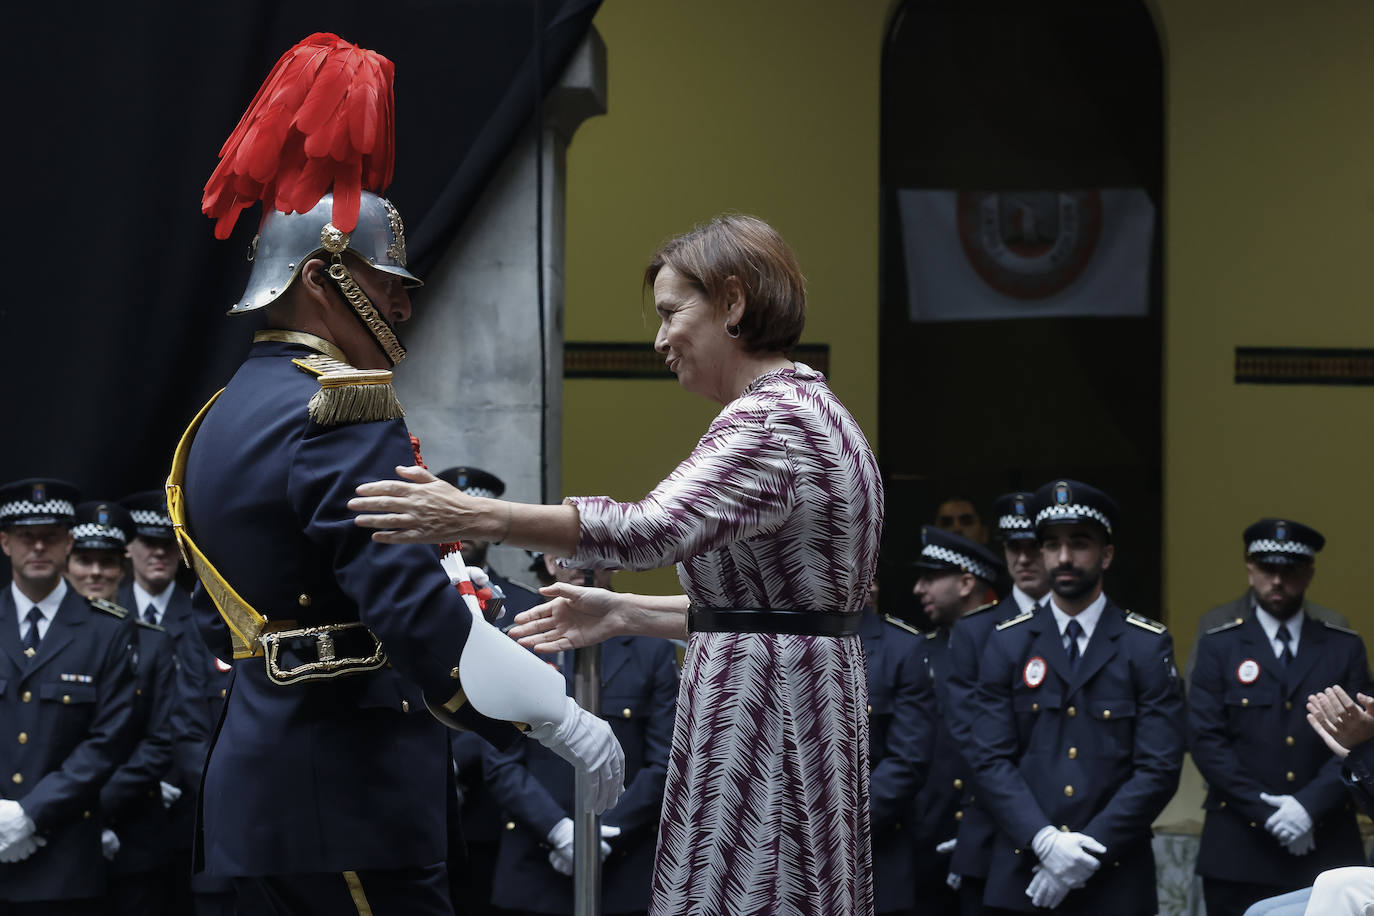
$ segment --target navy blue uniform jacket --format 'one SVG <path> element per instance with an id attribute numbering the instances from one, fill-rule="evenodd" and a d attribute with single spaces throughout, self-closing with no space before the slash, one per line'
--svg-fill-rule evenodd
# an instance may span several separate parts
<path id="1" fill-rule="evenodd" d="M 1078 666 L 1071 666 L 1050 608 L 1040 608 L 1028 619 L 996 626 L 988 639 L 980 667 L 973 736 L 973 760 L 984 799 L 1003 831 L 995 838 L 984 903 L 1025 912 L 1033 909 L 1025 892 L 1037 860 L 1029 846 L 1034 835 L 1046 824 L 1088 834 L 1107 847 L 1100 867 L 1082 889 L 1071 891 L 1056 912 L 1122 916 L 1152 916 L 1157 910 L 1155 867 L 1150 845 L 1152 823 L 1177 789 L 1185 743 L 1185 710 L 1170 637 L 1158 624 L 1132 624 L 1109 599 Z M 1043 679 L 1027 672 L 1028 662 L 1037 657 L 1044 660 Z"/>
<path id="2" fill-rule="evenodd" d="M 608 913 L 646 911 L 675 713 L 678 684 L 674 647 L 668 640 L 644 637 L 617 637 L 602 643 L 602 718 L 607 720 L 625 752 L 625 792 L 615 806 L 603 814 L 602 824 L 621 828 L 621 834 L 610 841 L 612 851 L 602 866 L 602 911 Z M 501 835 L 491 903 L 502 908 L 553 914 L 572 914 L 573 881 L 555 871 L 548 861 L 547 835 L 556 823 L 575 814 L 574 771 L 566 761 L 534 742 L 526 741 L 505 752 L 486 747 L 484 765 L 491 795 L 509 818 Z M 566 652 L 561 668 L 571 693 L 574 653 Z"/>
<path id="3" fill-rule="evenodd" d="M 916 889 L 911 872 L 917 853 L 916 844 L 920 823 L 912 814 L 917 794 L 925 786 L 935 748 L 935 700 L 923 638 L 879 617 L 872 609 L 866 606 L 859 627 L 864 649 L 868 692 L 871 833 L 876 913 L 910 909 L 915 905 Z"/>
<path id="4" fill-rule="evenodd" d="M 32 660 L 24 656 L 11 588 L 0 588 L 0 717 L 6 736 L 0 743 L 0 796 L 18 801 L 47 843 L 25 861 L 0 865 L 0 900 L 23 901 L 96 897 L 105 890 L 105 861 L 100 853 L 99 788 L 128 754 L 135 690 L 129 655 L 130 623 L 94 608 L 70 586 Z"/>
<path id="5" fill-rule="evenodd" d="M 426 710 L 421 692 L 441 704 L 460 686 L 454 673 L 473 619 L 438 562 L 433 546 L 377 544 L 345 504 L 362 482 L 394 476 L 394 467 L 414 463 L 406 426 L 399 419 L 324 427 L 310 420 L 306 406 L 320 385 L 290 361 L 311 352 L 299 345 L 258 341 L 203 422 L 190 453 L 183 493 L 189 532 L 219 571 L 245 600 L 271 621 L 296 620 L 301 627 L 361 620 L 383 643 L 391 666 L 371 672 L 286 686 L 269 681 L 262 658 L 238 659 L 220 725 L 211 747 L 200 798 L 204 864 L 210 874 L 238 876 L 397 868 L 445 862 L 447 852 L 448 733 Z M 216 658 L 232 658 L 227 628 L 201 587 L 192 600 L 202 635 Z M 510 725 L 475 719 L 499 734 L 517 735 Z"/>
<path id="6" fill-rule="evenodd" d="M 1296 888 L 1310 885 L 1321 871 L 1365 861 L 1352 802 L 1341 779 L 1341 765 L 1306 722 L 1306 696 L 1338 683 L 1352 696 L 1369 688 L 1365 646 L 1355 633 L 1304 617 L 1297 652 L 1287 670 L 1282 668 L 1253 610 L 1243 623 L 1208 632 L 1198 643 L 1189 694 L 1192 756 L 1208 785 L 1206 816 L 1197 863 L 1199 875 L 1224 880 Z M 1263 826 L 1276 809 L 1259 799 L 1260 793 L 1295 796 L 1315 824 L 1315 850 L 1301 857 L 1289 854 Z M 1253 681 L 1240 665 L 1252 659 L 1259 669 Z"/>

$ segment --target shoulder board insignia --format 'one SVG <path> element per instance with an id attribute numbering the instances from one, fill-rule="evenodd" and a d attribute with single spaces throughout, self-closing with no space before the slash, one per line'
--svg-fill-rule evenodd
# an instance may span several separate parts
<path id="1" fill-rule="evenodd" d="M 1327 628 L 1336 631 L 1348 634 L 1354 636 L 1360 636 L 1357 632 L 1349 628 L 1327 621 L 1323 621 L 1323 625 Z"/>
<path id="2" fill-rule="evenodd" d="M 928 641 L 936 639 L 939 635 L 939 631 L 935 630 L 923 634 L 924 639 Z"/>
<path id="3" fill-rule="evenodd" d="M 995 630 L 1001 631 L 1010 627 L 1029 620 L 1035 616 L 1034 611 L 1026 611 L 1016 616 L 1003 621 L 995 625 Z"/>
<path id="4" fill-rule="evenodd" d="M 1125 618 L 1127 622 L 1157 635 L 1163 634 L 1167 631 L 1167 627 L 1163 624 L 1152 619 L 1136 613 L 1132 611 L 1128 611 Z"/>
<path id="5" fill-rule="evenodd" d="M 392 386 L 392 371 L 359 369 L 327 356 L 317 354 L 291 360 L 301 370 L 316 378 L 321 389 L 313 395 L 308 406 L 310 419 L 323 426 L 329 426 L 403 418 L 405 414 Z"/>
<path id="6" fill-rule="evenodd" d="M 889 624 L 913 635 L 929 637 L 934 634 L 926 634 L 901 619 L 889 615 L 883 614 L 883 619 Z"/>
<path id="7" fill-rule="evenodd" d="M 994 601 L 983 604 L 962 616 L 969 617 L 981 613 L 999 606 L 1000 602 Z"/>
<path id="8" fill-rule="evenodd" d="M 159 632 L 166 632 L 165 627 L 157 624 L 150 623 L 141 619 L 135 618 L 136 624 L 140 627 Z"/>
<path id="9" fill-rule="evenodd" d="M 120 619 L 125 619 L 128 615 L 128 611 L 121 606 L 107 599 L 95 597 L 87 599 L 90 606 Z"/>
<path id="10" fill-rule="evenodd" d="M 1204 635 L 1210 635 L 1231 630 L 1243 624 L 1244 618 L 1236 618 L 1206 630 Z"/>

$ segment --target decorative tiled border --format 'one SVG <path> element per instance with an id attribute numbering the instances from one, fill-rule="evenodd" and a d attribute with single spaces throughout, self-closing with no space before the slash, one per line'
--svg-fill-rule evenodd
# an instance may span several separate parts
<path id="1" fill-rule="evenodd" d="M 1374 385 L 1374 349 L 1359 348 L 1236 347 L 1235 352 L 1235 383 L 1240 384 L 1294 385 L 1338 385 L 1361 386 Z"/>
<path id="2" fill-rule="evenodd" d="M 674 376 L 666 367 L 663 357 L 647 343 L 601 342 L 570 342 L 564 343 L 564 377 L 568 379 L 670 379 Z M 829 377 L 830 348 L 828 344 L 799 344 L 788 355 Z"/>

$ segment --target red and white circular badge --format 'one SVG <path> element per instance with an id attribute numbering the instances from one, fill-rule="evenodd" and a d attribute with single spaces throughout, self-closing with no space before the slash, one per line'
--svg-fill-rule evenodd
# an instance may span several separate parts
<path id="1" fill-rule="evenodd" d="M 1255 683 L 1259 676 L 1260 672 L 1260 667 L 1257 661 L 1252 658 L 1247 658 L 1240 663 L 1237 668 L 1236 673 L 1238 681 L 1243 685 L 1249 685 Z"/>
<path id="2" fill-rule="evenodd" d="M 1029 688 L 1038 688 L 1044 681 L 1047 669 L 1045 658 L 1038 656 L 1034 656 L 1027 661 L 1023 673 L 1023 681 Z"/>

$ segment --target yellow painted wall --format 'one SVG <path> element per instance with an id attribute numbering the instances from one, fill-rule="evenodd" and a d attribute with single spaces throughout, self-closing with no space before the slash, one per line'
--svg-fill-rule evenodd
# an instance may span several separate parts
<path id="1" fill-rule="evenodd" d="M 831 385 L 876 443 L 877 419 L 879 80 L 882 36 L 890 0 L 778 0 L 670 2 L 663 0 L 607 0 L 594 21 L 608 48 L 609 114 L 584 123 L 570 144 L 567 173 L 566 340 L 642 341 L 649 347 L 656 328 L 651 307 L 642 312 L 639 282 L 645 262 L 659 242 L 727 209 L 750 213 L 768 220 L 793 245 L 808 281 L 809 314 L 803 342 L 831 345 Z M 720 407 L 681 390 L 674 381 L 568 380 L 564 386 L 563 484 L 567 494 L 606 494 L 622 499 L 639 499 L 687 455 Z M 618 574 L 616 588 L 651 593 L 677 591 L 674 573 Z"/>
<path id="2" fill-rule="evenodd" d="M 1345 613 L 1364 634 L 1374 633 L 1374 566 L 1368 558 L 1374 497 L 1369 457 L 1374 447 L 1374 388 L 1234 385 L 1233 356 L 1235 346 L 1374 347 L 1374 102 L 1374 6 L 1363 0 L 1336 0 L 1299 4 L 1278 0 L 1159 0 L 1156 12 L 1163 25 L 1166 75 L 1165 342 L 1165 595 L 1181 654 L 1189 650 L 1199 613 L 1244 589 L 1240 533 L 1247 523 L 1265 515 L 1285 515 L 1315 526 L 1329 537 L 1310 596 Z"/>

